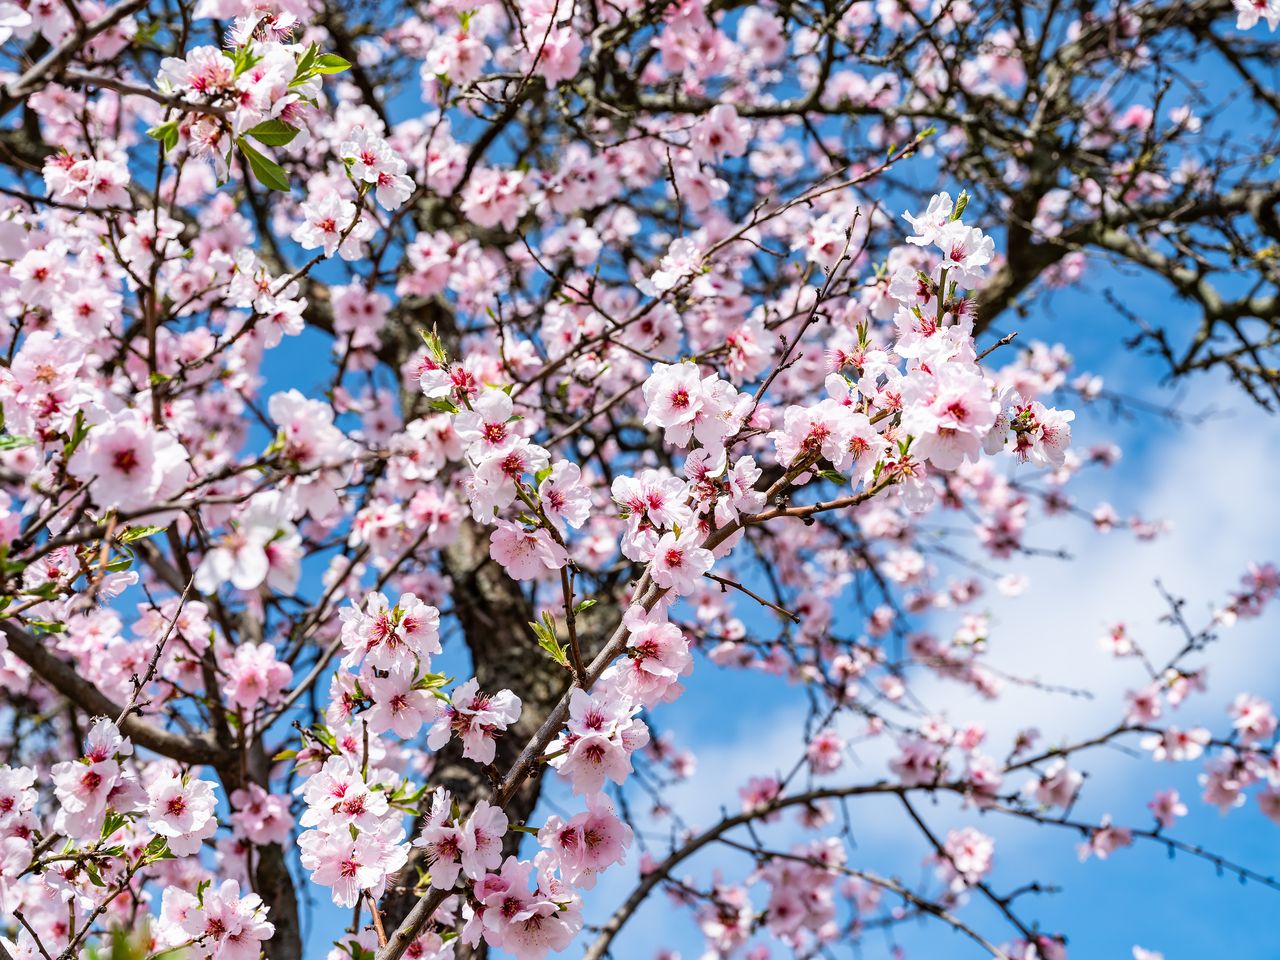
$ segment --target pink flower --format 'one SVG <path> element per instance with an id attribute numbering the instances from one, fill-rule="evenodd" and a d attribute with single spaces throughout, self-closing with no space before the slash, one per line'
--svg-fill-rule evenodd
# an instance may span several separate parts
<path id="1" fill-rule="evenodd" d="M 710 570 L 714 563 L 714 555 L 700 545 L 700 533 L 695 527 L 683 531 L 678 537 L 673 533 L 665 533 L 658 541 L 655 547 L 651 569 L 653 581 L 659 586 L 678 595 L 686 595 L 692 593 L 699 587 L 703 574 Z"/>
<path id="2" fill-rule="evenodd" d="M 300 838 L 303 866 L 312 869 L 312 882 L 331 888 L 333 902 L 339 907 L 352 907 L 366 891 L 376 898 L 380 898 L 389 878 L 403 866 L 407 859 L 407 844 L 403 844 L 404 828 L 393 821 L 387 821 L 374 830 L 361 832 L 354 840 L 347 833 L 318 834 L 314 843 L 303 846 Z"/>
<path id="3" fill-rule="evenodd" d="M 407 739 L 414 738 L 424 723 L 433 723 L 441 712 L 440 702 L 428 690 L 416 689 L 413 675 L 393 671 L 385 676 L 371 675 L 361 677 L 362 688 L 372 699 L 375 705 L 365 714 L 371 734 L 379 734 L 391 730 L 398 736 Z"/>
<path id="4" fill-rule="evenodd" d="M 1242 743 L 1249 744 L 1271 739 L 1277 731 L 1277 719 L 1270 704 L 1258 696 L 1242 693 L 1235 697 L 1229 711 L 1233 719 L 1233 727 L 1237 730 Z"/>
<path id="5" fill-rule="evenodd" d="M 83 483 L 92 480 L 92 495 L 95 502 L 104 509 L 136 510 L 165 501 L 181 490 L 189 475 L 188 454 L 169 433 L 151 428 L 139 410 L 126 410 L 90 429 L 89 435 L 68 461 L 68 471 Z"/>
<path id="6" fill-rule="evenodd" d="M 540 29 L 534 42 L 537 55 L 537 72 L 547 80 L 548 86 L 554 89 L 559 82 L 571 79 L 576 75 L 579 69 L 583 47 L 582 39 L 572 27 L 558 27 L 547 32 L 544 39 Z"/>
<path id="7" fill-rule="evenodd" d="M 931 374 L 919 369 L 903 379 L 902 388 L 903 408 L 901 430 L 914 437 L 911 450 L 918 458 L 927 459 L 940 470 L 954 470 L 965 461 L 978 461 L 984 437 L 995 422 L 1000 405 L 993 399 L 990 387 L 975 366 L 959 362 L 949 362 Z"/>
<path id="8" fill-rule="evenodd" d="M 521 436 L 517 431 L 518 424 L 512 422 L 513 404 L 508 392 L 500 389 L 485 389 L 473 400 L 470 407 L 458 413 L 453 419 L 453 429 L 468 454 L 477 462 L 505 451 Z"/>
<path id="9" fill-rule="evenodd" d="M 197 904 L 196 898 L 185 891 L 169 887 L 164 890 L 165 909 L 171 913 L 177 912 L 182 918 L 179 924 L 189 937 L 201 941 L 198 950 L 204 955 L 214 957 L 218 960 L 253 960 L 260 955 L 263 943 L 274 935 L 274 925 L 265 919 L 268 909 L 256 893 L 240 897 L 239 883 L 233 879 L 226 879 L 220 885 L 204 891 L 201 903 Z"/>
<path id="10" fill-rule="evenodd" d="M 369 666 L 381 670 L 413 676 L 418 669 L 429 670 L 431 657 L 442 652 L 439 636 L 439 611 L 410 592 L 402 595 L 394 607 L 390 606 L 386 597 L 378 592 L 366 595 L 363 609 L 359 607 L 346 607 L 339 613 L 343 623 L 341 637 L 348 652 L 342 663 L 350 668 L 363 661 Z"/>
<path id="11" fill-rule="evenodd" d="M 950 830 L 943 845 L 944 856 L 936 857 L 938 873 L 948 883 L 955 893 L 981 881 L 991 871 L 994 857 L 994 842 L 990 837 L 971 827 L 966 827 L 958 830 Z"/>
<path id="12" fill-rule="evenodd" d="M 258 846 L 274 843 L 284 844 L 288 839 L 294 820 L 289 808 L 289 797 L 269 793 L 256 783 L 250 782 L 246 789 L 238 789 L 231 794 L 232 815 L 231 822 L 237 833 Z"/>
<path id="13" fill-rule="evenodd" d="M 1089 840 L 1078 847 L 1079 859 L 1083 862 L 1093 855 L 1104 861 L 1113 851 L 1132 845 L 1132 835 L 1128 829 L 1111 826 L 1110 815 L 1103 817 L 1100 826 L 1091 832 Z"/>
<path id="14" fill-rule="evenodd" d="M 229 703 L 247 710 L 253 710 L 263 703 L 275 703 L 292 678 L 292 667 L 277 660 L 275 648 L 269 643 L 244 643 L 237 646 L 233 657 L 226 668 L 228 679 L 227 699 Z"/>
<path id="15" fill-rule="evenodd" d="M 509 952 L 519 960 L 542 960 L 549 952 L 564 950 L 583 923 L 576 903 L 567 891 L 548 889 L 550 884 L 540 876 L 537 891 L 529 891 L 529 878 L 534 868 L 533 864 L 508 857 L 499 874 L 489 874 L 476 884 L 474 893 L 484 906 L 483 927 L 485 940 L 492 946 Z"/>
<path id="16" fill-rule="evenodd" d="M 203 840 L 210 837 L 216 832 L 218 825 L 214 812 L 216 805 L 213 782 L 201 780 L 190 780 L 174 774 L 156 781 L 148 789 L 147 826 L 154 833 L 167 839 L 169 850 L 178 857 L 190 856 L 201 848 Z"/>
<path id="17" fill-rule="evenodd" d="M 738 429 L 741 415 L 738 392 L 732 385 L 713 374 L 703 377 L 696 364 L 686 362 L 675 364 L 656 363 L 642 388 L 648 409 L 644 421 L 646 425 L 663 427 L 665 441 L 680 447 L 688 446 L 692 437 L 705 446 L 714 448 L 723 447 L 726 438 Z"/>
<path id="18" fill-rule="evenodd" d="M 916 217 L 904 212 L 903 217 L 917 234 L 906 238 L 906 242 L 925 247 L 934 243 L 943 229 L 951 220 L 953 205 L 951 196 L 945 192 L 932 197 L 925 212 Z"/>
<path id="19" fill-rule="evenodd" d="M 564 548 L 554 540 L 547 530 L 540 528 L 530 529 L 500 518 L 490 540 L 490 553 L 493 560 L 505 569 L 514 580 L 530 580 L 559 569 L 568 563 L 568 555 Z"/>
<path id="20" fill-rule="evenodd" d="M 563 535 L 566 526 L 578 529 L 590 516 L 591 496 L 590 488 L 582 480 L 580 466 L 569 461 L 561 460 L 554 465 L 549 475 L 542 480 L 538 487 L 538 497 L 548 518 Z"/>
<path id="21" fill-rule="evenodd" d="M 379 204 L 386 209 L 393 210 L 399 208 L 414 192 L 414 181 L 406 175 L 406 162 L 392 151 L 385 140 L 372 134 L 363 127 L 357 127 L 351 134 L 351 139 L 342 143 L 339 149 L 339 156 L 348 163 L 351 175 L 355 180 L 373 185 Z"/>
<path id="22" fill-rule="evenodd" d="M 828 728 L 818 732 L 811 740 L 806 750 L 806 756 L 813 772 L 817 774 L 831 773 L 840 768 L 843 763 L 844 742 L 833 729 Z"/>
<path id="23" fill-rule="evenodd" d="M 562 877 L 566 882 L 583 889 L 594 888 L 597 874 L 611 865 L 623 862 L 633 837 L 631 828 L 617 817 L 609 800 L 600 794 L 587 798 L 588 810 L 576 815 L 566 822 L 555 816 L 549 817 L 538 835 L 539 843 L 555 857 Z"/>
<path id="24" fill-rule="evenodd" d="M 641 292 L 650 297 L 658 297 L 683 281 L 690 279 L 701 271 L 703 260 L 702 252 L 690 238 L 678 238 L 670 244 L 668 252 L 662 259 L 659 268 L 649 277 L 639 281 L 636 285 Z"/>
<path id="25" fill-rule="evenodd" d="M 426 850 L 427 865 L 430 873 L 430 886 L 440 890 L 452 890 L 461 871 L 462 831 L 451 819 L 451 797 L 444 787 L 439 787 L 433 792 L 431 807 L 418 837 L 413 842 L 413 846 Z"/>
<path id="26" fill-rule="evenodd" d="M 328 191 L 316 200 L 305 201 L 300 205 L 304 220 L 292 232 L 291 237 L 305 250 L 321 248 L 325 257 L 331 257 L 336 251 L 346 260 L 356 259 L 360 254 L 360 245 L 370 231 L 364 221 L 359 219 L 355 203 L 342 198 L 336 192 Z"/>
<path id="27" fill-rule="evenodd" d="M 1038 803 L 1047 807 L 1067 807 L 1073 803 L 1084 780 L 1083 775 L 1070 769 L 1064 759 L 1059 758 L 1049 765 L 1042 776 L 1029 782 L 1026 789 L 1033 794 Z"/>
<path id="28" fill-rule="evenodd" d="M 502 861 L 502 841 L 508 830 L 508 817 L 502 809 L 491 804 L 487 800 L 481 799 L 461 826 L 459 833 L 459 853 L 462 871 L 469 877 L 478 880 L 489 870 L 497 867 Z"/>
<path id="29" fill-rule="evenodd" d="M 747 125 L 741 121 L 735 108 L 730 104 L 717 104 L 695 125 L 691 140 L 693 155 L 699 161 L 714 162 L 726 157 L 741 156 L 747 149 Z"/>
<path id="30" fill-rule="evenodd" d="M 641 707 L 612 686 L 597 684 L 591 693 L 575 687 L 570 697 L 570 715 L 562 734 L 549 748 L 550 764 L 569 780 L 574 793 L 589 795 L 601 792 L 605 779 L 621 784 L 632 771 L 630 754 L 648 743 L 648 728 L 636 717 Z"/>
<path id="31" fill-rule="evenodd" d="M 503 690 L 493 695 L 482 693 L 477 682 L 474 678 L 465 682 L 454 690 L 450 702 L 436 720 L 429 734 L 428 743 L 432 750 L 439 750 L 455 735 L 462 739 L 464 756 L 483 765 L 494 761 L 496 736 L 520 718 L 521 700 L 508 690 Z"/>
<path id="32" fill-rule="evenodd" d="M 1233 5 L 1237 13 L 1236 27 L 1241 30 L 1250 29 L 1257 25 L 1260 19 L 1265 19 L 1270 31 L 1274 32 L 1280 24 L 1280 0 L 1233 0 Z"/>
<path id="33" fill-rule="evenodd" d="M 1160 827 L 1166 829 L 1172 826 L 1177 818 L 1187 815 L 1188 809 L 1185 803 L 1181 802 L 1178 791 L 1172 789 L 1157 792 L 1147 806 L 1155 817 Z"/>

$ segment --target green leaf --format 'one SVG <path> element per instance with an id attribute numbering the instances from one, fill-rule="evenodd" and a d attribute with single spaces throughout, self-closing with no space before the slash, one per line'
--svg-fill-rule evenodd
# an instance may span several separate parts
<path id="1" fill-rule="evenodd" d="M 237 140 L 238 146 L 249 165 L 255 178 L 264 186 L 270 189 L 288 193 L 290 189 L 290 185 L 283 169 L 273 161 L 252 147 L 242 137 Z"/>
<path id="2" fill-rule="evenodd" d="M 102 878 L 95 864 L 90 860 L 84 860 L 84 866 L 87 874 L 93 884 L 99 887 L 106 887 L 106 884 Z"/>
<path id="3" fill-rule="evenodd" d="M 0 451 L 8 451 L 32 445 L 36 442 L 34 439 L 28 437 L 8 435 L 0 436 Z"/>
<path id="4" fill-rule="evenodd" d="M 144 856 L 147 861 L 156 861 L 175 858 L 175 855 L 168 848 L 167 838 L 160 836 L 155 836 L 148 844 L 144 851 Z"/>
<path id="5" fill-rule="evenodd" d="M 288 749 L 277 752 L 272 758 L 272 762 L 279 762 L 295 758 L 298 754 L 298 750 Z"/>
<path id="6" fill-rule="evenodd" d="M 574 608 L 575 613 L 579 613 L 597 605 L 598 600 L 594 598 L 590 598 L 579 602 Z"/>
<path id="7" fill-rule="evenodd" d="M 167 529 L 165 526 L 151 525 L 146 526 L 128 528 L 118 539 L 123 543 L 129 543 L 148 538 Z"/>
<path id="8" fill-rule="evenodd" d="M 296 76 L 304 78 L 311 76 L 311 71 L 318 54 L 318 46 L 313 42 L 299 60 L 297 65 Z"/>
<path id="9" fill-rule="evenodd" d="M 176 119 L 158 124 L 147 130 L 147 135 L 161 143 L 164 147 L 166 152 L 175 149 L 179 140 L 179 128 Z"/>
<path id="10" fill-rule="evenodd" d="M 87 435 L 89 428 L 84 417 L 83 411 L 77 411 L 71 434 L 67 443 L 64 447 L 64 458 L 69 459 L 76 449 Z"/>
<path id="11" fill-rule="evenodd" d="M 108 837 L 124 826 L 127 821 L 125 817 L 113 810 L 108 810 L 105 815 L 101 835 L 103 839 Z"/>
<path id="12" fill-rule="evenodd" d="M 317 57 L 313 69 L 313 73 L 328 75 L 340 73 L 350 69 L 351 63 L 345 59 L 335 54 L 324 54 Z"/>
<path id="13" fill-rule="evenodd" d="M 284 146 L 291 142 L 299 133 L 298 129 L 278 119 L 268 119 L 246 131 L 249 136 L 268 146 Z"/>
<path id="14" fill-rule="evenodd" d="M 542 649 L 559 665 L 565 667 L 569 666 L 568 656 L 565 647 L 559 642 L 554 630 L 554 622 L 547 613 L 543 613 L 544 620 L 551 620 L 551 625 L 550 629 L 545 623 L 529 622 L 530 626 L 533 630 L 537 639 L 538 646 Z"/>

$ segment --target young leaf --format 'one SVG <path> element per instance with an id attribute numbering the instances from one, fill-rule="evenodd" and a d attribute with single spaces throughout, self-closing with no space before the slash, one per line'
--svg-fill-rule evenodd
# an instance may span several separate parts
<path id="1" fill-rule="evenodd" d="M 338 74 L 351 68 L 350 62 L 343 58 L 334 54 L 323 54 L 316 58 L 313 70 L 314 74 Z"/>
<path id="2" fill-rule="evenodd" d="M 279 165 L 250 146 L 242 136 L 237 140 L 237 144 L 248 163 L 255 177 L 261 184 L 269 189 L 285 192 L 289 192 L 290 186 L 284 171 Z"/>
<path id="3" fill-rule="evenodd" d="M 133 543 L 134 540 L 145 540 L 150 536 L 154 536 L 166 528 L 162 526 L 133 526 L 123 532 L 120 536 L 120 543 Z"/>
<path id="4" fill-rule="evenodd" d="M 268 146 L 282 146 L 291 142 L 299 133 L 298 129 L 278 119 L 270 119 L 260 123 L 246 131 L 249 136 Z"/>
<path id="5" fill-rule="evenodd" d="M 162 143 L 167 153 L 176 148 L 179 140 L 179 130 L 177 121 L 169 121 L 154 126 L 147 131 L 148 136 Z"/>

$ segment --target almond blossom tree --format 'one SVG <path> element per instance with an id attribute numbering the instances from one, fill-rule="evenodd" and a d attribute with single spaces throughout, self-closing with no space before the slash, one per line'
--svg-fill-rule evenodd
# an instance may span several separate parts
<path id="1" fill-rule="evenodd" d="M 1028 555 L 1035 520 L 1063 513 L 1105 532 L 1119 519 L 1073 502 L 1072 479 L 1120 455 L 1105 435 L 1073 444 L 1074 406 L 1121 396 L 1072 366 L 1065 346 L 1018 342 L 1009 315 L 1037 310 L 1036 294 L 1086 277 L 1095 254 L 1119 258 L 1162 278 L 1196 309 L 1154 322 L 1115 304 L 1175 376 L 1221 367 L 1262 404 L 1277 393 L 1275 88 L 1266 72 L 1276 1 L 1086 4 L 881 0 L 807 4 L 527 2 L 344 5 L 313 0 L 0 0 L 0 299 L 6 318 L 0 365 L 0 718 L 0 959 L 96 956 L 278 958 L 626 957 L 631 918 L 659 892 L 695 919 L 710 957 L 806 955 L 920 918 L 957 930 L 981 957 L 1059 960 L 1069 933 L 1039 923 L 1030 885 L 1002 875 L 988 817 L 1049 825 L 1101 860 L 1142 842 L 1205 858 L 1242 878 L 1277 883 L 1177 835 L 1190 802 L 1229 810 L 1251 801 L 1280 822 L 1277 719 L 1262 690 L 1229 691 L 1217 729 L 1177 722 L 1182 703 L 1207 696 L 1206 663 L 1236 620 L 1258 617 L 1280 589 L 1280 572 L 1259 562 L 1203 625 L 1167 597 L 1178 653 L 1159 659 L 1141 631 L 1117 625 L 1106 645 L 1142 685 L 1113 707 L 1114 723 L 1061 744 L 945 718 L 927 702 L 933 680 L 996 699 L 1010 678 L 989 661 L 982 591 L 1020 587 L 983 564 Z M 720 671 L 760 673 L 808 708 L 789 755 L 765 757 L 716 823 L 691 823 L 664 798 L 695 762 L 664 712 L 687 688 Z M 1202 798 L 1158 791 L 1141 822 L 1077 815 L 1090 753 L 1112 745 L 1202 767 Z M 846 811 L 872 795 L 894 802 L 930 853 L 889 875 L 860 864 Z M 1212 129 L 1216 91 L 1174 73 L 1211 58 L 1238 77 L 1264 122 L 1221 143 Z M 351 918 L 335 939 L 303 943 L 303 917 L 318 902 Z M 631 893 L 615 904 L 592 896 L 602 875 L 626 876 Z M 941 828 L 930 805 L 951 801 L 969 822 Z M 880 750 L 874 766 L 849 763 L 853 737 Z M 702 868 L 711 850 L 733 854 L 737 873 Z M 974 901 L 995 908 L 995 926 L 970 919 Z"/>

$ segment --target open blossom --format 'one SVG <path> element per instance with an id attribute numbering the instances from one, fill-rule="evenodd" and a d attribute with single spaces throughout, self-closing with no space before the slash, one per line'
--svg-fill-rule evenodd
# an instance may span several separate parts
<path id="1" fill-rule="evenodd" d="M 922 246 L 930 245 L 936 242 L 942 230 L 951 220 L 953 205 L 951 196 L 945 192 L 932 196 L 925 211 L 917 216 L 904 212 L 903 217 L 916 233 L 906 238 L 907 242 Z"/>
<path id="2" fill-rule="evenodd" d="M 282 844 L 288 839 L 294 820 L 289 808 L 289 797 L 282 795 L 269 793 L 257 784 L 250 782 L 246 788 L 234 791 L 230 796 L 232 806 L 231 823 L 237 833 L 257 845 L 276 843 Z"/>
<path id="3" fill-rule="evenodd" d="M 994 253 L 994 240 L 989 236 L 984 235 L 980 229 L 968 226 L 957 220 L 943 226 L 938 232 L 933 241 L 943 252 L 942 268 L 949 270 L 948 280 L 957 280 L 962 286 L 973 287 L 981 282 L 983 267 L 990 263 Z"/>
<path id="4" fill-rule="evenodd" d="M 1071 770 L 1064 759 L 1059 758 L 1048 765 L 1041 776 L 1030 781 L 1027 786 L 1027 791 L 1033 795 L 1038 803 L 1048 807 L 1069 807 L 1074 801 L 1084 781 L 1083 775 L 1077 771 Z"/>
<path id="5" fill-rule="evenodd" d="M 623 625 L 628 629 L 627 658 L 607 670 L 604 679 L 615 680 L 626 695 L 648 706 L 673 698 L 683 689 L 678 679 L 692 670 L 692 658 L 684 632 L 657 612 L 646 612 L 641 606 L 632 606 L 623 617 Z"/>
<path id="6" fill-rule="evenodd" d="M 663 428 L 666 441 L 681 447 L 687 446 L 692 438 L 705 446 L 715 448 L 723 446 L 725 441 L 737 428 L 743 414 L 742 397 L 732 385 L 713 374 L 703 376 L 696 364 L 687 362 L 675 364 L 655 364 L 643 387 L 644 397 L 648 407 L 644 424 Z"/>
<path id="7" fill-rule="evenodd" d="M 976 461 L 981 453 L 983 439 L 995 422 L 999 407 L 992 398 L 990 388 L 975 366 L 951 361 L 932 374 L 917 370 L 904 379 L 902 388 L 905 407 L 902 420 L 902 429 L 913 436 L 912 452 L 943 470 L 953 470 L 966 461 Z"/>
<path id="8" fill-rule="evenodd" d="M 321 249 L 325 257 L 331 257 L 337 251 L 345 260 L 352 260 L 360 255 L 360 245 L 369 232 L 360 216 L 354 203 L 341 197 L 335 192 L 327 192 L 318 199 L 302 202 L 301 209 L 304 219 L 292 233 L 292 238 L 300 244 L 304 250 Z"/>
<path id="9" fill-rule="evenodd" d="M 1157 792 L 1147 806 L 1155 817 L 1160 827 L 1166 829 L 1174 825 L 1177 819 L 1187 815 L 1188 807 L 1181 800 L 1177 790 L 1170 789 Z"/>
<path id="10" fill-rule="evenodd" d="M 269 941 L 276 931 L 274 925 L 266 919 L 268 911 L 259 895 L 252 893 L 241 896 L 239 881 L 228 879 L 204 891 L 201 899 L 180 888 L 169 886 L 164 889 L 161 916 L 175 931 L 169 937 L 177 944 L 189 939 L 197 942 L 192 948 L 197 956 L 225 960 L 251 960 L 260 954 L 264 942 Z"/>
<path id="11" fill-rule="evenodd" d="M 67 470 L 83 483 L 93 479 L 93 497 L 100 507 L 107 509 L 133 510 L 162 503 L 180 492 L 185 485 L 189 475 L 188 454 L 170 434 L 150 426 L 140 410 L 126 410 L 93 427 L 87 438 L 70 459 Z"/>
<path id="12" fill-rule="evenodd" d="M 580 466 L 569 461 L 562 460 L 554 464 L 550 474 L 541 481 L 538 487 L 538 497 L 548 518 L 563 535 L 566 526 L 576 529 L 581 527 L 590 516 L 591 500 L 590 488 L 582 480 Z"/>
<path id="13" fill-rule="evenodd" d="M 555 886 L 539 871 L 536 889 L 530 891 L 530 878 L 535 869 L 534 864 L 508 856 L 499 873 L 490 873 L 475 884 L 474 894 L 483 906 L 483 931 L 486 942 L 523 960 L 541 960 L 550 952 L 566 949 L 583 924 L 576 898 L 569 897 L 567 890 Z"/>
<path id="14" fill-rule="evenodd" d="M 1110 816 L 1104 816 L 1099 827 L 1092 831 L 1087 842 L 1080 844 L 1078 848 L 1079 858 L 1082 862 L 1095 855 L 1100 860 L 1106 860 L 1111 853 L 1118 849 L 1131 846 L 1133 842 L 1132 835 L 1128 829 L 1112 827 Z"/>
<path id="15" fill-rule="evenodd" d="M 452 820 L 451 797 L 444 787 L 437 787 L 432 796 L 430 808 L 418 837 L 413 842 L 413 846 L 425 851 L 430 878 L 430 886 L 440 890 L 452 890 L 462 869 L 461 859 L 463 834 L 461 828 Z"/>
<path id="16" fill-rule="evenodd" d="M 538 834 L 539 843 L 553 854 L 561 874 L 565 881 L 583 889 L 594 888 L 597 874 L 612 865 L 623 861 L 633 838 L 632 829 L 615 815 L 612 804 L 605 796 L 598 794 L 587 799 L 587 809 L 566 821 L 556 816 L 549 817 Z"/>
<path id="17" fill-rule="evenodd" d="M 975 885 L 991 871 L 994 858 L 994 842 L 990 837 L 971 827 L 949 831 L 945 840 L 942 854 L 936 857 L 938 873 L 956 891 Z"/>
<path id="18" fill-rule="evenodd" d="M 343 142 L 338 153 L 349 165 L 352 177 L 358 181 L 373 185 L 378 202 L 384 208 L 390 210 L 398 209 L 412 194 L 415 188 L 412 179 L 406 175 L 407 163 L 393 152 L 385 140 L 371 133 L 366 128 L 360 127 L 352 132 L 351 139 Z M 332 251 L 326 248 L 326 254 L 331 255 Z"/>
<path id="19" fill-rule="evenodd" d="M 1241 741 L 1246 744 L 1269 740 L 1275 735 L 1277 728 L 1277 719 L 1270 704 L 1261 698 L 1241 692 L 1234 700 L 1230 709 L 1234 728 L 1238 731 Z"/>
<path id="20" fill-rule="evenodd" d="M 219 825 L 214 814 L 216 804 L 213 782 L 187 778 L 174 774 L 151 785 L 148 789 L 147 824 L 154 833 L 167 839 L 169 850 L 178 857 L 190 856 L 199 850 L 203 841 L 213 835 Z"/>
<path id="21" fill-rule="evenodd" d="M 474 461 L 479 462 L 504 452 L 520 438 L 513 416 L 514 405 L 507 391 L 498 389 L 485 389 L 473 400 L 469 408 L 458 413 L 452 421 L 454 432 L 464 448 Z"/>
<path id="22" fill-rule="evenodd" d="M 450 700 L 434 723 L 429 734 L 428 743 L 432 750 L 439 750 L 454 736 L 460 737 L 463 745 L 463 756 L 482 764 L 493 763 L 497 736 L 518 720 L 521 712 L 521 700 L 507 689 L 491 695 L 480 691 L 478 681 L 472 678 L 453 690 Z"/>
<path id="23" fill-rule="evenodd" d="M 1233 4 L 1237 14 L 1236 28 L 1241 30 L 1250 29 L 1256 26 L 1260 20 L 1265 19 L 1269 30 L 1274 32 L 1280 24 L 1280 0 L 1233 0 Z"/>
<path id="24" fill-rule="evenodd" d="M 247 710 L 255 709 L 264 702 L 269 704 L 277 702 L 281 693 L 292 678 L 292 668 L 287 664 L 277 660 L 275 648 L 269 644 L 244 643 L 238 646 L 226 669 L 229 683 L 228 695 L 231 703 Z"/>
<path id="25" fill-rule="evenodd" d="M 549 762 L 569 781 L 575 793 L 589 796 L 601 792 L 606 779 L 621 784 L 632 770 L 631 754 L 649 743 L 648 727 L 637 717 L 641 707 L 613 686 L 597 684 L 590 693 L 576 687 L 570 695 L 569 718 L 565 730 L 549 749 L 552 758 Z"/>
<path id="26" fill-rule="evenodd" d="M 366 596 L 363 607 L 346 607 L 339 613 L 342 621 L 341 640 L 348 652 L 343 661 L 344 666 L 353 667 L 362 661 L 369 666 L 381 670 L 412 676 L 420 665 L 424 671 L 430 668 L 430 657 L 442 651 L 439 636 L 439 610 L 411 593 L 403 594 L 393 607 L 381 593 L 371 593 Z"/>
<path id="27" fill-rule="evenodd" d="M 327 832 L 311 831 L 299 838 L 302 865 L 311 872 L 312 882 L 330 888 L 334 905 L 352 908 L 364 893 L 380 899 L 389 880 L 406 863 L 408 852 L 404 827 L 393 820 L 387 820 L 370 829 L 362 831 L 355 837 L 344 831 Z"/>
<path id="28" fill-rule="evenodd" d="M 1151 751 L 1153 760 L 1179 762 L 1191 761 L 1200 758 L 1211 738 L 1210 730 L 1202 727 L 1197 727 L 1186 730 L 1171 726 L 1162 733 L 1154 733 L 1143 738 L 1140 743 L 1143 748 Z"/>
<path id="29" fill-rule="evenodd" d="M 98 839 L 109 807 L 119 813 L 131 813 L 146 803 L 146 794 L 138 784 L 133 773 L 124 767 L 121 760 L 133 753 L 131 741 L 121 736 L 116 724 L 105 718 L 98 718 L 93 724 L 86 739 L 84 756 L 80 760 L 57 763 L 51 769 L 54 792 L 59 804 L 53 827 L 65 835 L 77 839 Z"/>
<path id="30" fill-rule="evenodd" d="M 814 773 L 824 774 L 833 772 L 843 765 L 844 742 L 833 729 L 828 728 L 820 731 L 812 738 L 806 751 L 806 756 Z"/>
<path id="31" fill-rule="evenodd" d="M 690 238 L 679 238 L 671 243 L 668 253 L 661 259 L 660 267 L 648 277 L 635 284 L 641 292 L 650 297 L 657 297 L 677 286 L 682 281 L 687 280 L 698 274 L 702 267 L 703 257 L 697 245 Z"/>
<path id="32" fill-rule="evenodd" d="M 377 734 L 390 731 L 405 739 L 413 738 L 423 725 L 433 723 L 441 712 L 441 704 L 429 690 L 416 688 L 413 676 L 400 672 L 392 672 L 385 676 L 367 676 L 362 679 L 362 687 L 373 700 L 373 706 L 366 715 L 370 733 Z"/>
<path id="33" fill-rule="evenodd" d="M 273 588 L 290 591 L 295 587 L 300 575 L 301 540 L 292 523 L 282 517 L 285 506 L 279 493 L 272 491 L 255 496 L 240 515 L 206 553 L 196 572 L 195 586 L 205 593 L 216 593 L 222 584 L 228 583 L 240 590 L 252 590 L 265 582 Z"/>
<path id="34" fill-rule="evenodd" d="M 654 583 L 679 595 L 691 594 L 698 586 L 703 575 L 710 570 L 714 563 L 714 555 L 700 545 L 701 537 L 696 527 L 682 531 L 678 537 L 673 533 L 663 534 L 655 546 L 651 570 Z"/>
<path id="35" fill-rule="evenodd" d="M 509 521 L 499 519 L 491 536 L 491 556 L 514 580 L 530 580 L 559 569 L 568 562 L 568 555 L 564 548 L 554 540 L 547 530 L 540 528 L 529 529 Z"/>

